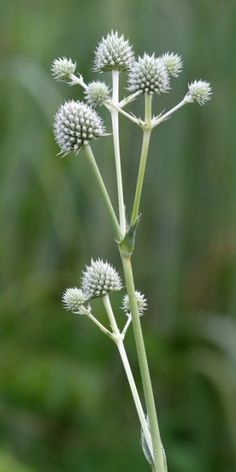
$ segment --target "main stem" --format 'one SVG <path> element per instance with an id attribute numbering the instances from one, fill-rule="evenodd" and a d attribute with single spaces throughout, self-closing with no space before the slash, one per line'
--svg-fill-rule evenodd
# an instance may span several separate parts
<path id="1" fill-rule="evenodd" d="M 116 177 L 117 181 L 118 201 L 119 209 L 120 229 L 123 237 L 125 236 L 126 230 L 126 224 L 125 209 L 123 191 L 123 186 L 121 166 L 120 150 L 119 133 L 119 124 L 118 113 L 119 113 L 116 109 L 112 109 L 111 112 L 112 125 L 113 135 L 114 153 L 115 157 Z M 112 96 L 112 100 L 115 105 L 119 105 L 119 71 L 114 70 L 112 73 L 112 81 L 113 87 Z"/>
<path id="2" fill-rule="evenodd" d="M 130 305 L 134 335 L 139 363 L 143 387 L 152 440 L 154 464 L 155 472 L 164 472 L 164 466 L 162 446 L 159 429 L 151 380 L 144 342 L 137 306 L 131 259 L 125 255 L 120 251 Z M 136 191 L 134 202 L 134 209 L 132 215 L 132 222 L 135 223 L 138 216 L 147 158 L 150 137 L 151 133 L 152 97 L 146 94 L 145 97 L 145 126 L 143 140 L 144 142 L 142 148 Z M 113 129 L 114 150 L 120 149 L 119 144 L 119 137 L 118 114 L 116 120 L 116 125 Z M 121 194 L 122 182 L 122 177 L 120 172 L 121 184 L 118 188 L 118 199 L 123 201 L 123 190 Z M 114 87 L 117 88 L 117 76 L 113 73 L 113 95 L 114 93 Z M 119 182 L 119 173 L 116 166 L 117 178 Z M 114 117 L 112 114 L 112 122 L 114 122 Z"/>
<path id="3" fill-rule="evenodd" d="M 112 222 L 115 235 L 117 241 L 120 241 L 122 238 L 120 227 L 118 222 L 111 202 L 102 177 L 98 167 L 91 148 L 90 145 L 85 145 L 84 148 L 89 163 L 92 171 L 96 179 L 99 186 L 99 188 L 103 197 L 104 202 L 110 216 Z"/>
<path id="4" fill-rule="evenodd" d="M 152 440 L 153 451 L 155 470 L 157 472 L 164 472 L 164 461 L 161 438 L 159 429 L 155 404 L 149 368 L 140 320 L 138 313 L 136 298 L 135 293 L 135 288 L 132 268 L 131 259 L 126 257 L 121 254 L 122 261 L 126 284 L 127 291 L 129 298 L 130 308 L 132 316 L 132 321 L 135 341 L 140 369 L 144 393 Z"/>
<path id="5" fill-rule="evenodd" d="M 122 361 L 127 378 L 133 398 L 142 429 L 150 451 L 152 452 L 152 443 L 149 429 L 137 389 L 133 375 L 124 345 L 123 340 L 118 327 L 116 321 L 112 308 L 108 294 L 103 297 L 103 301 L 110 323 L 113 332 L 117 338 L 116 344 Z"/>
<path id="6" fill-rule="evenodd" d="M 151 123 L 152 115 L 152 96 L 145 94 L 145 126 L 143 132 L 143 138 L 141 154 L 138 175 L 135 194 L 132 212 L 131 219 L 131 225 L 135 224 L 139 215 L 139 211 L 142 192 L 147 160 L 149 146 L 152 128 Z"/>

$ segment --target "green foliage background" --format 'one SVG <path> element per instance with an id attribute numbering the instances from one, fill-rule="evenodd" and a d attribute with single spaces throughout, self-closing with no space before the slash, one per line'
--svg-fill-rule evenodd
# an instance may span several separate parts
<path id="1" fill-rule="evenodd" d="M 175 104 L 186 91 L 187 82 L 196 78 L 210 80 L 214 91 L 213 100 L 203 109 L 195 105 L 187 107 L 160 128 L 153 136 L 142 204 L 143 213 L 134 260 L 137 287 L 145 292 L 149 301 L 149 311 L 143 322 L 163 438 L 171 472 L 232 472 L 236 466 L 236 172 L 234 128 L 236 103 L 236 70 L 235 51 L 236 1 L 204 0 L 113 0 L 21 0 L 1 1 L 0 34 L 0 149 L 0 209 L 1 219 L 0 242 L 1 307 L 0 320 L 0 472 L 56 472 L 149 471 L 140 448 L 138 423 L 119 358 L 112 345 L 85 319 L 80 320 L 62 310 L 60 299 L 64 287 L 78 285 L 82 267 L 93 257 L 107 258 L 121 270 L 108 219 L 83 155 L 58 160 L 52 130 L 53 116 L 64 98 L 80 96 L 81 91 L 53 82 L 49 71 L 52 58 L 60 56 L 69 56 L 78 61 L 80 71 L 87 81 L 97 77 L 91 70 L 94 48 L 98 40 L 113 28 L 130 37 L 137 53 L 175 51 L 183 56 L 185 67 L 180 80 L 174 82 L 173 92 L 155 104 L 157 111 Z M 121 118 L 124 177 L 128 212 L 133 194 L 141 142 L 141 132 Z M 111 137 L 97 141 L 92 147 L 115 203 L 115 184 Z M 139 383 L 137 362 L 131 332 L 128 337 L 129 355 Z M 132 109 L 142 114 L 142 100 Z M 113 302 L 119 310 L 120 299 L 117 295 Z M 108 130 L 110 125 L 104 112 Z"/>

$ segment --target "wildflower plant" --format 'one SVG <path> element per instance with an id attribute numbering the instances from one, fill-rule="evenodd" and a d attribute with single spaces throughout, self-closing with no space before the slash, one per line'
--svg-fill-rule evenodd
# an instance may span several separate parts
<path id="1" fill-rule="evenodd" d="M 153 96 L 171 92 L 171 77 L 178 77 L 183 67 L 182 58 L 177 54 L 168 52 L 158 56 L 145 53 L 136 59 L 131 43 L 116 32 L 112 31 L 98 43 L 95 53 L 93 70 L 100 73 L 107 72 L 112 75 L 112 90 L 102 81 L 96 81 L 86 84 L 81 74 L 76 73 L 77 64 L 70 59 L 60 58 L 53 61 L 52 74 L 56 80 L 80 86 L 84 95 L 84 102 L 80 99 L 66 101 L 59 109 L 55 116 L 54 129 L 55 138 L 60 150 L 59 155 L 66 156 L 71 153 L 77 154 L 83 151 L 97 183 L 99 191 L 109 215 L 118 249 L 120 254 L 124 277 L 124 283 L 116 270 L 111 264 L 100 259 L 91 261 L 90 265 L 86 266 L 82 274 L 81 287 L 67 288 L 62 295 L 62 301 L 64 308 L 93 321 L 99 329 L 113 341 L 118 349 L 131 391 L 141 428 L 141 444 L 146 458 L 154 472 L 167 472 L 166 456 L 160 434 L 151 380 L 140 318 L 148 309 L 146 296 L 135 289 L 132 261 L 137 227 L 140 220 L 140 207 L 146 166 L 151 135 L 155 128 L 168 119 L 183 106 L 194 102 L 202 106 L 211 98 L 211 86 L 207 81 L 196 80 L 188 84 L 188 88 L 185 95 L 180 102 L 168 111 L 153 114 Z M 130 216 L 126 214 L 124 198 L 120 146 L 119 122 L 120 113 L 141 129 L 143 137 L 135 192 Z M 116 214 L 92 150 L 91 145 L 92 141 L 107 134 L 102 120 L 96 108 L 104 106 L 110 114 L 116 176 L 119 215 Z M 125 337 L 130 324 L 132 324 L 140 370 L 144 397 L 142 404 L 125 348 Z M 118 326 L 117 317 L 113 310 L 111 299 L 113 292 L 125 291 L 121 300 L 121 308 L 126 316 L 122 327 Z M 92 299 L 101 297 L 108 317 L 108 327 L 104 326 L 93 312 Z M 132 102 L 142 96 L 144 100 L 144 117 L 139 118 L 124 109 Z M 125 71 L 127 75 L 127 91 L 132 92 L 120 100 L 119 94 L 119 77 Z"/>

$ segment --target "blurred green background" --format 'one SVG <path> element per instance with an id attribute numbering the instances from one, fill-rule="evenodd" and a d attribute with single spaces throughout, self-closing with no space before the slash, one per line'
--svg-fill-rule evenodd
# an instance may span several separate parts
<path id="1" fill-rule="evenodd" d="M 232 0 L 179 0 L 47 0 L 0 0 L 0 84 L 0 180 L 1 190 L 0 207 L 1 219 L 0 242 L 1 301 L 0 330 L 0 472 L 93 472 L 148 471 L 149 467 L 141 453 L 138 422 L 121 364 L 113 345 L 86 320 L 77 318 L 62 309 L 60 299 L 63 288 L 79 284 L 81 271 L 92 256 L 106 258 L 121 269 L 108 218 L 83 155 L 59 160 L 52 130 L 54 113 L 66 97 L 81 97 L 81 91 L 53 81 L 50 75 L 50 63 L 56 57 L 66 55 L 78 61 L 79 69 L 86 81 L 103 78 L 109 81 L 109 75 L 99 76 L 92 72 L 93 52 L 98 40 L 113 28 L 129 37 L 137 54 L 172 51 L 182 54 L 185 67 L 180 79 L 173 82 L 173 92 L 155 103 L 156 112 L 177 103 L 186 91 L 188 81 L 198 78 L 210 80 L 214 91 L 213 100 L 203 109 L 196 105 L 187 106 L 153 134 L 142 205 L 143 215 L 138 234 L 134 263 L 137 288 L 145 292 L 149 301 L 149 311 L 143 322 L 163 438 L 171 472 L 232 472 L 236 467 L 236 169 L 235 149 L 236 69 L 235 53 L 236 3 Z M 123 168 L 128 212 L 133 194 L 141 142 L 141 131 L 121 117 Z M 109 137 L 98 140 L 92 147 L 116 206 L 112 141 Z M 128 336 L 128 352 L 139 384 L 138 366 L 131 331 Z M 141 99 L 130 108 L 140 115 L 144 106 Z M 120 295 L 114 297 L 114 305 L 119 311 Z M 101 111 L 109 130 L 110 126 L 107 113 Z M 123 324 L 122 313 L 117 316 Z"/>

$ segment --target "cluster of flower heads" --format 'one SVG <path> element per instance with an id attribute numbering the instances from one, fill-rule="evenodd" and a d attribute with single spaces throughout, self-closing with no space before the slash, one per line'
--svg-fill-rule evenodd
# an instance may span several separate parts
<path id="1" fill-rule="evenodd" d="M 90 310 L 88 303 L 91 299 L 96 298 L 103 297 L 108 294 L 122 290 L 122 285 L 120 276 L 114 267 L 110 264 L 99 259 L 95 260 L 92 259 L 90 265 L 87 266 L 83 272 L 81 282 L 81 288 L 74 287 L 72 288 L 68 288 L 63 292 L 62 301 L 64 308 L 78 314 L 87 314 Z M 139 317 L 143 315 L 147 308 L 147 301 L 144 295 L 141 292 L 137 291 L 135 293 Z M 130 316 L 130 307 L 128 295 L 126 293 L 122 300 L 122 309 L 127 316 Z"/>
<path id="2" fill-rule="evenodd" d="M 72 84 L 79 83 L 84 89 L 84 98 L 87 103 L 71 101 L 61 106 L 55 117 L 54 129 L 56 141 L 61 150 L 61 154 L 65 155 L 72 151 L 78 153 L 81 147 L 87 145 L 92 140 L 106 134 L 102 120 L 94 109 L 110 102 L 110 91 L 105 82 L 94 81 L 86 85 L 81 76 L 75 77 L 76 63 L 64 57 L 53 60 L 52 69 L 52 74 L 56 80 Z M 167 93 L 170 89 L 170 77 L 178 77 L 183 67 L 181 56 L 169 52 L 160 56 L 144 54 L 136 59 L 130 42 L 116 32 L 111 31 L 107 36 L 102 38 L 95 51 L 94 70 L 99 72 L 114 71 L 128 71 L 127 89 L 131 92 L 137 92 L 149 95 Z M 195 102 L 203 106 L 211 97 L 211 87 L 208 82 L 200 80 L 188 84 L 188 91 L 186 95 L 186 103 Z"/>

